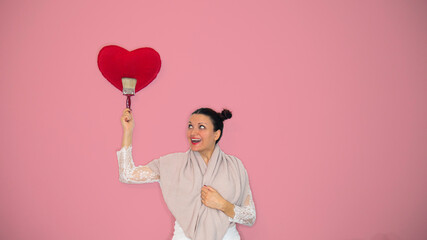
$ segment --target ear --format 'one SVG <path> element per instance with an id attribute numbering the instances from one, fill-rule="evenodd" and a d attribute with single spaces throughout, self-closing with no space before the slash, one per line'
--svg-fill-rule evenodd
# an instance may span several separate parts
<path id="1" fill-rule="evenodd" d="M 221 130 L 216 130 L 218 131 L 214 132 L 215 141 L 218 140 L 221 134 Z"/>

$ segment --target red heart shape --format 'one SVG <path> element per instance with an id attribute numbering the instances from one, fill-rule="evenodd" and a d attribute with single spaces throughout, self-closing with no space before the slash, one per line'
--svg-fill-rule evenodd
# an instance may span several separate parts
<path id="1" fill-rule="evenodd" d="M 161 61 L 160 56 L 154 49 L 146 47 L 147 48 L 140 48 L 130 51 L 115 45 L 110 45 L 102 48 L 98 55 L 98 66 L 103 76 L 114 86 L 121 91 L 123 90 L 122 79 L 124 77 L 137 79 L 135 90 L 135 93 L 142 89 L 152 82 L 156 78 L 161 66 Z"/>

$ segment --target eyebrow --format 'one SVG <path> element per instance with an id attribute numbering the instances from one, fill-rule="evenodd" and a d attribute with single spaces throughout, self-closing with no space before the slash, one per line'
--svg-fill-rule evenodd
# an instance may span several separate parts
<path id="1" fill-rule="evenodd" d="M 207 125 L 208 124 L 204 122 L 200 122 L 197 124 L 203 124 Z M 192 124 L 190 120 L 188 123 Z"/>

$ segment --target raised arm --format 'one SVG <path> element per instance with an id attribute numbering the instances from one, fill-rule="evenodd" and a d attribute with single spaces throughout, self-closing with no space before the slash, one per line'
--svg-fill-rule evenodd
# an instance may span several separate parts
<path id="1" fill-rule="evenodd" d="M 130 109 L 126 108 L 123 112 L 121 119 L 122 128 L 123 128 L 122 146 L 121 150 L 117 152 L 118 163 L 119 167 L 119 180 L 124 183 L 131 183 L 135 184 L 144 183 L 158 182 L 160 178 L 158 174 L 152 171 L 149 167 L 145 166 L 139 166 L 135 167 L 132 156 L 132 138 L 134 126 L 134 120 Z"/>
<path id="2" fill-rule="evenodd" d="M 146 166 L 139 166 L 135 167 L 132 156 L 132 146 L 126 147 L 128 148 L 123 147 L 120 151 L 117 152 L 118 163 L 119 167 L 119 181 L 124 183 L 137 184 L 146 183 L 159 182 L 160 176 L 156 173 Z"/>
<path id="3" fill-rule="evenodd" d="M 131 109 L 127 108 L 123 111 L 120 121 L 121 119 L 122 130 L 123 128 L 122 143 L 122 148 L 127 148 L 132 145 L 132 142 L 133 132 L 135 124 L 131 111 Z"/>

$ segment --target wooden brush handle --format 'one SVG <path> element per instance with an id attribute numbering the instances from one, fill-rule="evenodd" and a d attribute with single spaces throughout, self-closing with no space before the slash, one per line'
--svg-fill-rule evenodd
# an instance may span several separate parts
<path id="1" fill-rule="evenodd" d="M 132 109 L 131 108 L 131 98 L 130 97 L 132 96 L 127 96 L 126 103 L 126 108 Z"/>

